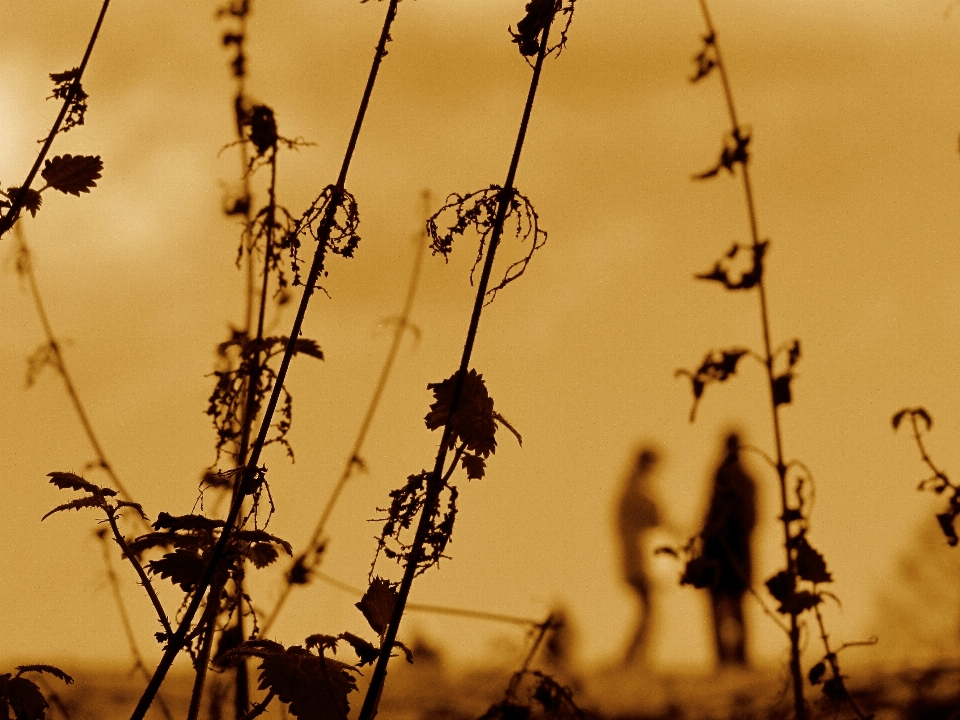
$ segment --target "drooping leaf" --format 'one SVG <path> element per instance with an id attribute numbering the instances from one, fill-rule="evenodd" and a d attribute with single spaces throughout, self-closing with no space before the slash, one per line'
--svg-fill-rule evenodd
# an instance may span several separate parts
<path id="1" fill-rule="evenodd" d="M 9 679 L 6 683 L 6 700 L 14 714 L 15 720 L 45 720 L 46 710 L 49 706 L 38 686 L 33 682 L 26 678 L 16 676 Z"/>
<path id="2" fill-rule="evenodd" d="M 825 560 L 821 553 L 812 547 L 806 539 L 806 536 L 801 534 L 795 538 L 794 543 L 797 552 L 796 559 L 797 574 L 803 579 L 815 583 L 821 583 L 832 582 L 832 575 L 828 572 Z"/>
<path id="3" fill-rule="evenodd" d="M 29 672 L 34 672 L 38 673 L 49 674 L 59 679 L 67 684 L 74 684 L 74 679 L 64 671 L 54 666 L 45 664 L 32 664 L 17 666 L 16 669 L 18 675 Z"/>
<path id="4" fill-rule="evenodd" d="M 772 384 L 772 393 L 774 406 L 790 404 L 792 400 L 791 383 L 793 377 L 792 373 L 788 372 L 773 379 Z"/>
<path id="5" fill-rule="evenodd" d="M 324 360 L 324 354 L 316 341 L 311 339 L 303 338 L 298 338 L 295 343 L 295 354 L 304 354 L 316 358 L 320 360 Z"/>
<path id="6" fill-rule="evenodd" d="M 279 537 L 266 532 L 263 530 L 241 530 L 235 532 L 233 536 L 235 542 L 266 543 L 271 543 L 282 548 L 287 555 L 292 556 L 292 547 L 289 542 Z"/>
<path id="7" fill-rule="evenodd" d="M 330 720 L 338 718 L 346 718 L 349 711 L 349 694 L 356 690 L 356 682 L 351 672 L 351 666 L 330 658 L 321 658 L 295 645 L 284 652 L 264 656 L 260 665 L 259 689 L 274 691 L 281 702 L 288 705 L 289 712 L 301 720 Z"/>
<path id="8" fill-rule="evenodd" d="M 56 513 L 69 510 L 77 510 L 88 507 L 102 507 L 104 504 L 104 498 L 97 496 L 87 496 L 58 506 L 45 514 L 41 519 L 41 521 Z"/>
<path id="9" fill-rule="evenodd" d="M 449 420 L 451 427 L 450 446 L 461 440 L 467 449 L 478 455 L 485 457 L 496 451 L 496 442 L 495 435 L 497 427 L 494 417 L 493 400 L 489 395 L 481 374 L 472 369 L 467 372 L 456 411 L 451 417 L 451 409 L 456 382 L 459 376 L 459 371 L 440 383 L 431 383 L 426 387 L 434 393 L 435 400 L 425 418 L 426 427 L 431 430 L 443 428 Z"/>
<path id="10" fill-rule="evenodd" d="M 117 509 L 124 508 L 124 507 L 133 509 L 139 514 L 142 519 L 149 520 L 143 509 L 141 504 L 129 501 L 120 500 L 115 503 Z"/>
<path id="11" fill-rule="evenodd" d="M 956 515 L 950 511 L 936 515 L 938 522 L 950 546 L 956 546 L 960 541 L 953 524 Z"/>
<path id="12" fill-rule="evenodd" d="M 258 570 L 268 566 L 277 560 L 279 556 L 278 552 L 272 545 L 265 543 L 256 543 L 248 546 L 244 552 L 244 554 L 254 565 Z"/>
<path id="13" fill-rule="evenodd" d="M 173 516 L 165 512 L 160 512 L 157 519 L 153 525 L 155 529 L 160 530 L 167 529 L 177 531 L 177 530 L 211 532 L 215 529 L 223 527 L 224 523 L 222 520 L 212 519 L 199 515 L 191 514 L 180 516 Z"/>
<path id="14" fill-rule="evenodd" d="M 150 561 L 147 566 L 151 573 L 158 575 L 165 579 L 169 578 L 172 583 L 179 585 L 184 592 L 190 592 L 200 580 L 206 568 L 206 561 L 194 551 L 183 548 L 179 548 L 158 559 Z"/>
<path id="15" fill-rule="evenodd" d="M 339 636 L 351 646 L 359 659 L 358 666 L 362 667 L 368 664 L 373 665 L 377 660 L 380 653 L 380 649 L 364 639 L 349 632 L 344 632 Z"/>
<path id="16" fill-rule="evenodd" d="M 462 465 L 467 472 L 468 479 L 483 479 L 485 472 L 485 461 L 482 457 L 465 452 L 461 459 Z"/>
<path id="17" fill-rule="evenodd" d="M 22 203 L 22 207 L 29 211 L 34 218 L 42 204 L 42 197 L 40 193 L 32 188 L 28 188 L 24 192 Z M 9 201 L 5 200 L 0 203 L 0 208 L 6 207 L 10 207 L 17 195 L 22 189 L 18 186 L 12 186 L 7 189 L 7 195 L 10 199 Z"/>
<path id="18" fill-rule="evenodd" d="M 355 605 L 361 612 L 370 626 L 378 635 L 382 635 L 389 624 L 397 599 L 397 593 L 393 586 L 387 581 L 378 577 L 373 579 L 360 602 Z"/>
<path id="19" fill-rule="evenodd" d="M 100 156 L 73 156 L 68 154 L 61 156 L 57 156 L 50 160 L 46 160 L 41 174 L 48 186 L 64 193 L 79 196 L 81 192 L 88 193 L 92 187 L 96 186 L 96 180 L 100 178 L 104 166 Z"/>
<path id="20" fill-rule="evenodd" d="M 73 473 L 67 472 L 52 472 L 47 475 L 50 479 L 50 483 L 61 489 L 65 489 L 82 490 L 92 494 L 111 497 L 117 494 L 113 489 L 98 486 Z"/>
<path id="21" fill-rule="evenodd" d="M 820 661 L 810 668 L 808 675 L 809 683 L 816 686 L 822 682 L 826 671 L 826 665 L 824 661 Z"/>

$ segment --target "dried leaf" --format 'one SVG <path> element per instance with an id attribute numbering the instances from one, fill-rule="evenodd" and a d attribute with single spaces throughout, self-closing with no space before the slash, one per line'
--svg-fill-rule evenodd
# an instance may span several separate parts
<path id="1" fill-rule="evenodd" d="M 397 600 L 397 593 L 393 586 L 387 581 L 379 577 L 374 578 L 360 602 L 355 605 L 362 613 L 370 626 L 378 635 L 382 635 L 388 626 Z"/>
<path id="2" fill-rule="evenodd" d="M 49 186 L 62 192 L 78 196 L 82 192 L 89 192 L 91 188 L 96 186 L 96 180 L 100 178 L 104 166 L 100 156 L 73 156 L 68 154 L 55 157 L 51 160 L 46 160 L 41 174 Z"/>

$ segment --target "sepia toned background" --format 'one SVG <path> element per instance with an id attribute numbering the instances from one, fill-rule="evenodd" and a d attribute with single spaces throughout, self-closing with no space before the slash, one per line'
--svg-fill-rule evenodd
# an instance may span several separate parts
<path id="1" fill-rule="evenodd" d="M 655 442 L 665 457 L 655 483 L 668 525 L 652 541 L 679 542 L 697 530 L 723 431 L 739 426 L 750 443 L 771 449 L 772 436 L 760 366 L 746 363 L 729 384 L 710 387 L 691 425 L 689 384 L 673 371 L 697 366 L 709 348 L 761 345 L 756 299 L 692 279 L 748 232 L 740 185 L 728 175 L 697 184 L 689 176 L 714 164 L 728 123 L 717 78 L 688 83 L 704 27 L 696 2 L 582 1 L 565 52 L 546 66 L 516 185 L 534 202 L 550 239 L 521 277 L 483 315 L 473 366 L 485 377 L 498 409 L 523 435 L 522 449 L 505 435 L 483 481 L 461 484 L 460 512 L 448 560 L 416 582 L 412 601 L 538 618 L 561 604 L 571 613 L 583 662 L 596 667 L 616 662 L 632 627 L 634 607 L 619 574 L 613 505 L 638 442 Z M 850 652 L 850 661 L 877 662 L 953 648 L 960 622 L 960 570 L 932 528 L 939 501 L 913 489 L 923 470 L 908 434 L 891 432 L 890 416 L 904 405 L 925 405 L 936 417 L 930 451 L 959 474 L 960 271 L 960 11 L 949 16 L 946 0 L 716 1 L 712 9 L 743 122 L 752 128 L 753 171 L 761 234 L 772 239 L 766 273 L 775 345 L 799 336 L 803 349 L 791 405 L 783 410 L 787 455 L 804 460 L 817 480 L 811 539 L 826 555 L 842 605 L 827 612 L 837 642 L 880 636 L 878 646 Z M 205 412 L 217 345 L 242 318 L 243 277 L 234 264 L 239 227 L 220 208 L 238 173 L 231 106 L 233 90 L 212 1 L 167 3 L 114 0 L 83 83 L 90 96 L 86 125 L 58 138 L 53 152 L 103 156 L 104 176 L 88 197 L 46 193 L 40 214 L 22 223 L 48 309 L 87 409 L 117 472 L 150 515 L 192 511 L 202 470 L 214 461 L 214 433 Z M 409 0 L 402 4 L 347 186 L 360 202 L 362 242 L 354 260 L 331 262 L 327 291 L 312 302 L 305 329 L 327 356 L 293 365 L 295 465 L 274 449 L 264 455 L 277 512 L 269 528 L 298 547 L 306 541 L 344 463 L 389 344 L 423 222 L 422 189 L 431 190 L 434 210 L 445 195 L 503 182 L 530 73 L 506 31 L 523 13 L 522 0 Z M 92 512 L 41 516 L 68 497 L 45 483 L 50 470 L 82 471 L 92 456 L 58 378 L 50 370 L 25 389 L 26 359 L 44 339 L 28 293 L 13 269 L 11 236 L 0 239 L 0 658 L 7 662 L 126 663 L 128 652 L 101 559 Z M 280 156 L 280 200 L 297 216 L 336 174 L 382 22 L 382 3 L 292 1 L 255 4 L 249 47 L 249 94 L 276 109 L 281 134 L 313 143 Z M 421 334 L 404 345 L 363 456 L 369 472 L 352 480 L 332 520 L 325 572 L 350 586 L 364 587 L 388 491 L 432 462 L 438 440 L 422 423 L 432 397 L 425 387 L 455 371 L 473 297 L 468 278 L 476 247 L 467 239 L 448 262 L 428 257 L 413 318 Z M 21 183 L 56 112 L 46 75 L 77 65 L 100 4 L 94 1 L 37 0 L 0 10 L 0 182 Z M 661 667 L 705 667 L 710 657 L 703 596 L 676 586 L 678 565 L 651 558 L 656 584 L 654 650 Z M 524 637 L 515 627 L 411 613 L 399 635 L 423 634 L 459 662 L 515 661 Z M 361 631 L 364 622 L 350 593 L 317 583 L 295 594 L 271 636 L 288 644 L 316 632 Z M 756 539 L 758 583 L 780 568 L 774 474 L 755 463 L 764 511 Z M 751 647 L 756 658 L 780 663 L 787 647 L 778 629 L 751 604 Z M 150 657 L 155 620 L 131 570 L 120 568 L 132 616 Z M 252 579 L 252 594 L 266 608 L 278 594 L 276 567 Z"/>

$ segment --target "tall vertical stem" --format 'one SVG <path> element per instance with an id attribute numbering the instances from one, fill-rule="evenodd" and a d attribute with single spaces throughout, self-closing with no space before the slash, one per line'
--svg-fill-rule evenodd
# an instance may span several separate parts
<path id="1" fill-rule="evenodd" d="M 177 631 L 168 639 L 166 648 L 156 671 L 131 716 L 131 720 L 143 720 L 158 690 L 177 655 L 184 646 L 187 634 L 225 552 L 242 507 L 246 489 L 258 472 L 258 464 L 280 396 L 311 297 L 317 285 L 336 211 L 341 203 L 347 175 L 381 62 L 386 53 L 386 45 L 390 38 L 389 32 L 396 15 L 399 0 L 390 0 L 374 59 L 335 188 L 317 232 L 319 244 L 313 260 L 268 403 L 262 418 L 259 431 L 241 475 L 240 490 L 234 497 L 221 534 L 211 553 L 209 562 L 185 610 Z"/>
<path id="2" fill-rule="evenodd" d="M 791 551 L 792 538 L 788 511 L 789 507 L 786 479 L 787 469 L 784 457 L 782 435 L 778 407 L 775 394 L 774 358 L 772 348 L 768 307 L 763 272 L 757 282 L 764 347 L 764 362 L 769 387 L 773 430 L 776 453 L 776 467 L 779 483 L 781 506 L 781 520 L 784 536 L 784 547 L 788 572 L 795 578 L 796 574 L 795 560 Z M 716 66 L 719 71 L 735 141 L 739 142 L 743 136 L 738 120 L 730 84 L 706 0 L 698 0 L 708 31 L 708 42 L 713 48 Z M 793 686 L 795 720 L 806 720 L 807 714 L 803 691 L 803 676 L 800 661 L 800 644 L 798 618 L 797 613 L 791 611 L 789 628 L 790 646 L 790 669 Z M 747 159 L 740 163 L 753 249 L 760 245 L 757 217 Z"/>
<path id="3" fill-rule="evenodd" d="M 473 348 L 486 295 L 495 254 L 499 244 L 510 203 L 513 198 L 515 178 L 536 94 L 544 60 L 547 53 L 550 28 L 553 18 L 552 14 L 544 30 L 506 180 L 499 194 L 498 206 L 460 363 L 452 395 L 450 409 L 433 470 L 427 481 L 427 490 L 417 529 L 397 593 L 397 598 L 389 624 L 381 644 L 381 650 L 358 720 L 372 720 L 376 714 L 387 671 L 387 667 L 412 584 L 420 562 L 424 544 L 438 506 L 440 494 L 444 486 L 443 471 L 452 431 L 451 420 L 457 409 L 466 379 Z"/>

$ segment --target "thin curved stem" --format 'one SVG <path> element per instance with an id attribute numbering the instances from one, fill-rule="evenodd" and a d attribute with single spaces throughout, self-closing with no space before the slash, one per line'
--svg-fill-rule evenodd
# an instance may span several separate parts
<path id="1" fill-rule="evenodd" d="M 123 628 L 134 663 L 136 670 L 142 674 L 148 682 L 151 676 L 138 646 L 135 634 L 120 589 L 118 577 L 113 567 L 109 544 L 106 540 L 106 529 L 102 528 L 95 534 L 101 542 L 104 566 L 118 610 Z M 158 694 L 156 701 L 163 716 L 168 720 L 173 720 L 172 715 L 162 696 Z"/>
<path id="2" fill-rule="evenodd" d="M 26 279 L 36 311 L 49 347 L 54 356 L 56 371 L 64 382 L 65 389 L 99 466 L 105 473 L 122 498 L 129 502 L 135 502 L 132 496 L 115 472 L 105 453 L 84 406 L 62 354 L 61 345 L 54 332 L 42 298 L 33 266 L 32 254 L 26 242 L 22 225 L 18 223 L 15 227 L 14 233 L 17 243 L 17 271 Z M 148 531 L 154 529 L 137 513 L 138 522 Z"/>
<path id="3" fill-rule="evenodd" d="M 137 557 L 131 551 L 117 525 L 115 511 L 108 509 L 107 514 L 108 522 L 113 532 L 114 538 L 125 556 L 134 568 L 155 609 L 160 622 L 168 636 L 173 632 L 165 611 L 151 583 Z"/>
<path id="4" fill-rule="evenodd" d="M 11 228 L 18 218 L 27 197 L 27 193 L 49 151 L 52 144 L 80 87 L 82 78 L 100 31 L 110 0 L 104 0 L 97 20 L 87 46 L 82 60 L 58 115 L 29 173 L 11 202 L 11 206 L 6 214 L 0 218 L 0 237 Z"/>

